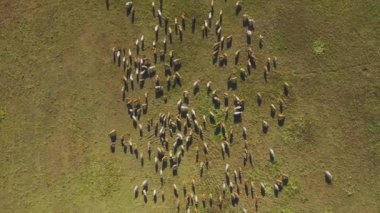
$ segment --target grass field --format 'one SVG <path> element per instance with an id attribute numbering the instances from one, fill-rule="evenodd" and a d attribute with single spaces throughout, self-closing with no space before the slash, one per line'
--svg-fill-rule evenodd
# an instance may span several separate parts
<path id="1" fill-rule="evenodd" d="M 199 164 L 195 164 L 194 147 L 202 144 L 197 135 L 194 144 L 182 160 L 178 176 L 173 177 L 169 169 L 164 170 L 165 184 L 161 188 L 159 177 L 154 171 L 154 162 L 147 159 L 147 143 L 152 142 L 153 157 L 160 144 L 152 132 L 146 132 L 141 139 L 133 127 L 120 93 L 123 71 L 112 63 L 112 50 L 114 46 L 134 50 L 134 41 L 144 35 L 147 49 L 141 53 L 152 59 L 152 42 L 157 19 L 152 16 L 151 1 L 134 1 L 136 19 L 134 25 L 125 14 L 125 1 L 111 0 L 108 12 L 103 1 L 49 1 L 45 0 L 15 1 L 0 1 L 0 170 L 0 209 L 4 212 L 174 212 L 176 207 L 172 187 L 175 182 L 180 189 L 185 181 L 189 192 L 192 177 L 196 180 L 197 196 L 212 193 L 215 201 L 221 192 L 225 162 L 235 169 L 242 166 L 243 140 L 241 136 L 241 126 L 247 127 L 249 148 L 254 157 L 254 167 L 243 167 L 243 179 L 254 180 L 259 201 L 259 212 L 380 212 L 380 206 L 380 64 L 380 4 L 374 0 L 352 1 L 308 0 L 300 1 L 280 1 L 248 0 L 242 1 L 242 12 L 236 17 L 234 10 L 235 1 L 215 1 L 215 16 L 209 38 L 202 39 L 199 22 L 206 19 L 211 6 L 208 0 L 165 0 L 163 14 L 170 18 L 170 25 L 185 12 L 188 19 L 182 43 L 176 35 L 168 48 L 183 60 L 180 72 L 183 79 L 183 86 L 165 92 L 169 102 L 154 98 L 153 79 L 147 80 L 145 89 L 138 89 L 128 94 L 129 98 L 142 98 L 145 92 L 149 93 L 149 111 L 141 119 L 143 126 L 151 117 L 156 121 L 160 112 L 176 113 L 176 103 L 182 96 L 182 90 L 190 90 L 194 81 L 201 79 L 200 94 L 190 96 L 190 106 L 201 116 L 211 110 L 221 119 L 224 108 L 214 109 L 206 92 L 206 82 L 211 80 L 220 97 L 226 90 L 226 80 L 230 74 L 245 66 L 246 51 L 249 46 L 254 50 L 258 66 L 245 81 L 238 80 L 238 90 L 228 92 L 246 99 L 243 124 L 233 124 L 231 117 L 226 123 L 228 131 L 232 127 L 237 134 L 235 143 L 231 145 L 231 157 L 223 160 L 220 154 L 221 137 L 214 135 L 210 124 L 204 139 L 209 145 L 210 169 L 205 171 L 204 177 L 199 178 Z M 214 26 L 220 9 L 223 10 L 223 35 L 233 34 L 233 47 L 225 51 L 229 55 L 227 67 L 221 68 L 211 63 L 212 46 L 216 39 Z M 118 141 L 115 154 L 111 154 L 108 132 L 117 128 L 119 135 L 130 133 L 133 141 L 146 158 L 144 168 L 132 155 L 123 153 Z M 243 207 L 254 213 L 254 199 L 241 194 L 238 207 L 232 207 L 228 192 L 223 205 L 224 212 L 241 212 Z M 277 98 L 284 98 L 286 121 L 284 127 L 279 127 L 276 120 L 270 117 L 269 108 L 272 103 L 278 106 Z M 241 16 L 246 13 L 256 20 L 256 28 L 251 46 L 246 45 Z M 148 204 L 144 203 L 141 194 L 135 201 L 132 189 L 145 179 L 149 179 Z M 269 74 L 269 82 L 265 84 L 262 71 L 267 57 L 278 57 L 278 68 Z M 289 182 L 277 199 L 273 194 L 273 184 L 283 173 L 289 175 Z M 165 192 L 166 200 L 153 203 L 151 189 Z M 327 169 L 333 174 L 333 184 L 325 184 L 323 173 Z M 166 84 L 163 72 L 163 62 L 156 64 L 162 85 Z M 234 51 L 242 49 L 240 64 L 235 66 L 233 62 Z M 290 97 L 283 97 L 282 88 L 284 81 L 290 84 Z M 190 18 L 197 17 L 197 28 L 193 35 L 190 30 Z M 262 134 L 261 121 L 267 120 L 270 126 L 268 134 Z M 270 147 L 276 152 L 276 163 L 270 163 L 268 153 Z M 267 197 L 259 195 L 259 182 L 267 186 Z M 264 49 L 258 49 L 257 38 L 261 33 L 264 37 Z M 256 103 L 256 92 L 263 94 L 263 104 L 259 107 Z M 207 209 L 199 208 L 199 212 L 219 212 L 216 204 L 211 210 L 207 204 Z M 184 197 L 180 192 L 181 212 L 185 211 Z M 205 156 L 202 151 L 199 159 L 204 162 Z M 163 39 L 163 28 L 159 40 Z M 175 140 L 169 137 L 170 144 Z"/>

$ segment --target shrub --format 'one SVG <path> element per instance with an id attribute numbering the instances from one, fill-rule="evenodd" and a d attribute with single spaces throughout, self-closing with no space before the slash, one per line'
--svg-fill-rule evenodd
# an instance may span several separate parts
<path id="1" fill-rule="evenodd" d="M 314 40 L 313 47 L 313 51 L 316 55 L 320 55 L 323 54 L 326 50 L 327 49 L 325 43 L 319 39 L 315 41 Z"/>

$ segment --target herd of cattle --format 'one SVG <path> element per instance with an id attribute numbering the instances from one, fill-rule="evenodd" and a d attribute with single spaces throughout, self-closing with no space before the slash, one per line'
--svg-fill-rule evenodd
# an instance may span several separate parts
<path id="1" fill-rule="evenodd" d="M 178 176 L 182 158 L 189 152 L 192 145 L 196 144 L 194 156 L 195 161 L 199 166 L 199 177 L 203 178 L 205 170 L 209 170 L 209 153 L 211 148 L 204 138 L 206 131 L 216 135 L 221 135 L 223 139 L 220 143 L 220 156 L 223 160 L 231 155 L 230 145 L 239 137 L 244 140 L 244 147 L 241 154 L 243 165 L 237 169 L 232 169 L 229 164 L 225 162 L 224 175 L 225 180 L 222 184 L 221 191 L 215 199 L 212 194 L 204 192 L 198 198 L 197 182 L 192 178 L 191 185 L 191 190 L 188 191 L 185 182 L 182 187 L 182 194 L 180 187 L 173 183 L 172 195 L 176 201 L 176 209 L 180 212 L 180 198 L 183 193 L 186 213 L 192 208 L 217 208 L 220 212 L 228 198 L 232 206 L 238 206 L 241 194 L 252 198 L 256 211 L 258 210 L 259 196 L 264 197 L 268 192 L 268 187 L 261 183 L 257 185 L 247 177 L 243 179 L 243 169 L 253 165 L 253 157 L 248 147 L 248 131 L 246 127 L 241 127 L 241 132 L 237 133 L 232 127 L 228 131 L 225 122 L 229 116 L 229 110 L 225 110 L 225 119 L 220 119 L 211 111 L 206 115 L 199 116 L 194 109 L 189 107 L 190 98 L 188 90 L 183 91 L 182 97 L 177 103 L 177 112 L 159 113 L 157 120 L 151 119 L 144 126 L 140 120 L 148 111 L 150 92 L 146 92 L 142 100 L 128 98 L 136 88 L 145 89 L 145 84 L 149 79 L 153 79 L 155 98 L 163 98 L 166 103 L 168 97 L 163 94 L 170 92 L 171 88 L 181 87 L 184 80 L 180 74 L 182 59 L 175 55 L 173 50 L 169 50 L 169 45 L 173 43 L 175 35 L 182 43 L 187 25 L 188 18 L 182 15 L 180 22 L 176 17 L 171 25 L 168 17 L 163 17 L 163 0 L 159 0 L 158 9 L 152 1 L 152 14 L 157 23 L 154 29 L 155 38 L 152 42 L 153 51 L 152 52 L 153 60 L 140 53 L 146 50 L 144 34 L 135 41 L 134 48 L 126 50 L 114 47 L 112 51 L 113 64 L 123 69 L 122 99 L 126 104 L 131 121 L 139 136 L 143 138 L 145 131 L 152 132 L 159 142 L 149 142 L 147 154 L 149 161 L 153 158 L 155 171 L 160 179 L 161 186 L 165 184 L 163 173 L 165 169 L 171 170 L 172 176 Z M 208 15 L 208 19 L 200 21 L 196 17 L 192 17 L 190 22 L 191 32 L 196 34 L 196 28 L 200 26 L 203 40 L 211 36 L 210 30 L 214 28 L 217 42 L 212 45 L 211 56 L 211 62 L 221 67 L 227 66 L 229 56 L 221 51 L 232 48 L 233 35 L 224 36 L 222 31 L 223 23 L 223 11 L 220 10 L 216 23 L 211 22 L 215 19 L 214 1 L 211 0 L 211 7 Z M 242 60 L 246 60 L 246 67 L 240 69 L 240 76 L 230 75 L 226 81 L 227 90 L 236 90 L 239 77 L 243 80 L 251 74 L 251 70 L 257 69 L 257 60 L 252 49 L 253 35 L 256 29 L 255 21 L 246 14 L 242 16 L 242 25 L 246 30 L 247 56 L 243 59 L 240 49 L 235 52 L 234 59 L 235 66 Z M 221 105 L 233 110 L 233 123 L 242 123 L 242 118 L 245 107 L 245 100 L 235 95 L 231 98 L 227 91 L 220 98 L 213 88 L 211 80 L 202 85 L 201 80 L 196 80 L 192 85 L 192 93 L 196 96 L 203 88 L 207 93 L 214 108 L 219 109 Z M 115 152 L 117 139 L 120 141 L 123 152 L 132 154 L 144 166 L 144 155 L 132 141 L 131 136 L 124 136 L 118 137 L 116 130 L 112 130 L 109 134 L 111 141 L 111 153 Z M 285 81 L 282 86 L 283 96 L 278 102 L 278 110 L 275 104 L 270 105 L 269 113 L 272 118 L 276 118 L 279 126 L 283 126 L 286 122 L 284 113 L 286 99 L 290 92 L 289 84 Z M 150 186 L 149 179 L 145 179 L 140 186 L 136 185 L 133 191 L 135 199 L 141 195 L 147 204 Z M 268 74 L 278 67 L 277 57 L 267 58 L 263 70 L 264 81 L 268 83 Z M 284 174 L 279 180 L 273 183 L 272 192 L 276 198 L 288 184 L 289 180 L 288 176 Z M 136 9 L 132 1 L 128 1 L 125 5 L 126 15 L 131 18 L 131 23 L 135 23 Z M 161 191 L 160 197 L 156 189 L 152 187 L 151 196 L 154 203 L 158 202 L 158 196 L 165 203 L 165 192 Z M 156 64 L 163 62 L 163 74 L 166 78 L 166 83 L 161 84 Z M 243 8 L 241 2 L 237 1 L 234 8 L 236 16 L 239 16 Z M 264 119 L 261 126 L 263 134 L 267 134 L 270 126 Z M 275 152 L 271 147 L 268 151 L 268 158 L 271 162 L 275 162 Z M 264 48 L 264 37 L 259 34 L 257 44 L 259 49 Z M 332 183 L 332 174 L 327 170 L 324 175 L 327 183 Z M 264 99 L 261 94 L 257 93 L 255 99 L 259 107 Z M 200 151 L 205 155 L 204 161 L 199 162 Z M 165 34 L 163 41 L 158 40 L 160 32 Z M 157 150 L 153 151 L 151 146 L 157 146 Z M 248 208 L 241 207 L 244 213 Z M 110 2 L 106 0 L 107 10 Z M 258 186 L 259 193 L 255 193 Z M 168 53 L 169 60 L 165 59 Z M 169 140 L 174 140 L 170 144 Z"/>

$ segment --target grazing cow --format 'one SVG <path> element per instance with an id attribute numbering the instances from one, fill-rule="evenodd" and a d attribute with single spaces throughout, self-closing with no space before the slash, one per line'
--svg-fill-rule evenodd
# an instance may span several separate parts
<path id="1" fill-rule="evenodd" d="M 271 147 L 269 150 L 270 161 L 273 162 L 274 162 L 275 158 L 275 154 L 273 149 Z"/>
<path id="2" fill-rule="evenodd" d="M 145 47 L 145 43 L 144 40 L 145 42 L 144 35 L 142 35 L 140 39 L 141 44 L 141 48 L 144 52 Z"/>
<path id="3" fill-rule="evenodd" d="M 226 193 L 226 185 L 224 182 L 222 185 L 222 191 L 224 197 Z"/>
<path id="4" fill-rule="evenodd" d="M 104 1 L 106 2 L 106 9 L 109 10 L 109 0 Z"/>
<path id="5" fill-rule="evenodd" d="M 163 90 L 164 92 L 163 87 L 164 86 L 155 86 L 155 90 L 156 98 L 158 98 L 162 96 L 163 96 Z"/>
<path id="6" fill-rule="evenodd" d="M 112 48 L 113 56 L 113 63 L 116 64 L 116 54 L 117 50 L 116 52 L 116 47 L 114 47 Z"/>
<path id="7" fill-rule="evenodd" d="M 325 171 L 324 174 L 325 178 L 325 182 L 329 184 L 333 183 L 332 182 L 332 178 L 333 178 L 332 174 L 328 171 Z"/>
<path id="8" fill-rule="evenodd" d="M 185 30 L 186 26 L 186 18 L 184 12 L 181 17 L 182 19 L 181 18 L 182 29 Z"/>
<path id="9" fill-rule="evenodd" d="M 245 81 L 249 73 L 243 68 L 241 68 L 240 71 L 240 76 L 241 80 Z"/>
<path id="10" fill-rule="evenodd" d="M 160 179 L 161 187 L 164 183 L 163 175 L 163 171 L 161 168 L 160 171 Z"/>
<path id="11" fill-rule="evenodd" d="M 200 177 L 203 177 L 203 173 L 204 169 L 203 171 L 204 167 L 204 163 L 202 161 L 200 164 Z"/>
<path id="12" fill-rule="evenodd" d="M 244 190 L 247 197 L 249 196 L 249 189 L 248 184 L 248 180 L 245 179 L 244 182 Z"/>
<path id="13" fill-rule="evenodd" d="M 236 51 L 235 54 L 235 65 L 237 65 L 239 61 L 240 55 L 240 49 Z"/>
<path id="14" fill-rule="evenodd" d="M 198 162 L 199 158 L 199 148 L 197 145 L 196 150 L 196 162 Z"/>
<path id="15" fill-rule="evenodd" d="M 112 143 L 116 142 L 117 137 L 117 133 L 115 129 L 114 128 L 111 132 L 110 130 L 109 136 L 111 140 Z"/>
<path id="16" fill-rule="evenodd" d="M 128 144 L 129 146 L 130 154 L 133 154 L 133 144 L 130 138 Z"/>
<path id="17" fill-rule="evenodd" d="M 227 163 L 226 162 L 225 168 L 225 172 L 228 172 L 229 170 L 230 165 Z M 228 182 L 229 182 L 229 181 L 228 180 Z"/>
<path id="18" fill-rule="evenodd" d="M 205 130 L 207 128 L 206 121 L 206 117 L 204 114 L 202 117 L 202 125 Z"/>
<path id="19" fill-rule="evenodd" d="M 284 82 L 284 95 L 287 96 L 289 95 L 289 84 L 286 82 Z"/>
<path id="20" fill-rule="evenodd" d="M 187 189 L 184 181 L 183 183 L 183 191 L 184 197 L 185 197 L 187 193 Z"/>
<path id="21" fill-rule="evenodd" d="M 284 186 L 288 185 L 289 179 L 287 175 L 282 175 L 282 185 Z"/>
<path id="22" fill-rule="evenodd" d="M 246 149 L 244 154 L 243 152 L 243 165 L 246 166 L 246 164 L 248 156 L 247 157 L 247 152 Z"/>
<path id="23" fill-rule="evenodd" d="M 219 23 L 222 24 L 223 20 L 223 12 L 224 11 L 220 10 L 219 15 Z"/>
<path id="24" fill-rule="evenodd" d="M 143 137 L 143 129 L 142 124 L 139 124 L 138 127 L 139 127 L 139 131 L 140 137 Z"/>
<path id="25" fill-rule="evenodd" d="M 260 92 L 259 91 L 256 95 L 257 98 L 256 98 L 258 106 L 261 106 L 262 102 L 262 96 Z"/>
<path id="26" fill-rule="evenodd" d="M 239 204 L 240 197 L 239 196 L 236 192 L 235 192 L 231 194 L 231 198 L 232 206 L 235 206 Z"/>
<path id="27" fill-rule="evenodd" d="M 158 41 L 159 31 L 159 25 L 156 25 L 154 29 L 155 33 L 155 41 L 157 42 Z"/>
<path id="28" fill-rule="evenodd" d="M 265 186 L 263 183 L 260 183 L 260 187 L 261 195 L 264 197 L 266 195 L 266 191 Z"/>
<path id="29" fill-rule="evenodd" d="M 241 7 L 240 1 L 237 1 L 235 5 L 235 14 L 236 16 L 239 15 L 239 14 L 242 9 L 242 5 Z"/>
<path id="30" fill-rule="evenodd" d="M 177 176 L 178 174 L 178 165 L 175 163 L 174 162 L 172 168 L 173 176 Z"/>
<path id="31" fill-rule="evenodd" d="M 153 50 L 154 63 L 156 64 L 157 62 L 157 50 L 155 47 Z"/>
<path id="32" fill-rule="evenodd" d="M 192 179 L 192 191 L 195 195 L 196 194 L 195 185 L 195 181 L 196 180 Z"/>
<path id="33" fill-rule="evenodd" d="M 182 79 L 180 74 L 178 73 L 180 72 L 175 71 L 173 78 L 173 88 L 178 84 L 180 86 L 182 85 L 181 80 Z"/>
<path id="34" fill-rule="evenodd" d="M 246 140 L 247 140 L 247 128 L 246 127 L 242 127 L 243 129 L 243 139 Z"/>
<path id="35" fill-rule="evenodd" d="M 226 108 L 229 104 L 229 96 L 228 98 L 229 94 L 226 92 L 222 95 L 224 95 L 224 104 Z"/>
<path id="36" fill-rule="evenodd" d="M 196 114 L 194 109 L 192 109 L 191 112 L 191 119 L 195 122 L 193 123 L 197 124 L 196 121 Z M 197 125 L 196 124 L 196 126 L 197 126 Z"/>
<path id="37" fill-rule="evenodd" d="M 264 79 L 267 84 L 268 81 L 268 75 L 269 73 L 267 68 L 265 65 L 263 72 Z"/>
<path id="38" fill-rule="evenodd" d="M 276 184 L 274 184 L 274 193 L 275 197 L 279 197 L 278 196 L 280 189 L 278 185 Z"/>
<path id="39" fill-rule="evenodd" d="M 169 34 L 168 33 L 168 26 L 169 18 L 167 17 L 165 17 L 164 22 L 165 26 L 164 24 L 165 35 Z M 162 25 L 162 18 L 159 17 L 159 23 L 161 27 Z"/>
<path id="40" fill-rule="evenodd" d="M 253 161 L 252 154 L 250 153 L 248 153 L 248 160 L 251 166 L 253 166 Z"/>
<path id="41" fill-rule="evenodd" d="M 116 145 L 115 143 L 111 143 L 111 146 L 110 147 L 111 153 L 115 153 Z"/>
<path id="42" fill-rule="evenodd" d="M 240 167 L 239 166 L 238 177 L 240 184 L 242 183 L 242 168 Z"/>
<path id="43" fill-rule="evenodd" d="M 246 35 L 246 40 L 247 44 L 251 44 L 252 40 L 252 38 L 253 32 L 251 30 L 247 30 Z"/>
<path id="44" fill-rule="evenodd" d="M 249 18 L 247 14 L 243 14 L 243 27 L 247 27 L 248 25 L 248 20 Z"/>
<path id="45" fill-rule="evenodd" d="M 283 114 L 279 114 L 277 117 L 277 122 L 279 126 L 283 126 L 285 122 L 285 115 Z"/>
<path id="46" fill-rule="evenodd" d="M 176 205 L 177 213 L 180 212 L 180 202 L 177 198 Z"/>
<path id="47" fill-rule="evenodd" d="M 142 152 L 140 155 L 140 160 L 142 168 L 144 165 L 144 158 Z"/>
<path id="48" fill-rule="evenodd" d="M 222 196 L 219 196 L 218 206 L 220 211 L 222 210 L 223 205 L 223 201 Z"/>
<path id="49" fill-rule="evenodd" d="M 237 77 L 234 77 L 232 73 L 227 80 L 227 89 L 236 90 L 237 88 Z"/>
<path id="50" fill-rule="evenodd" d="M 279 107 L 281 114 L 283 112 L 285 107 L 285 103 L 283 99 L 281 97 L 279 100 Z"/>
<path id="51" fill-rule="evenodd" d="M 199 89 L 200 84 L 200 80 L 198 80 L 194 82 L 193 85 L 193 94 L 195 95 L 199 92 L 200 88 Z"/>
<path id="52" fill-rule="evenodd" d="M 134 7 L 132 7 L 131 12 L 131 23 L 134 24 L 135 20 L 135 11 L 136 11 Z"/>
<path id="53" fill-rule="evenodd" d="M 176 71 L 180 69 L 181 65 L 181 59 L 173 59 L 173 64 L 175 72 Z"/>
<path id="54" fill-rule="evenodd" d="M 181 26 L 178 27 L 179 31 L 179 34 L 180 42 L 184 41 L 183 40 L 183 30 Z"/>
<path id="55" fill-rule="evenodd" d="M 262 49 L 264 45 L 264 37 L 261 35 L 259 35 L 259 48 Z"/>
<path id="56" fill-rule="evenodd" d="M 121 50 L 119 49 L 116 53 L 117 60 L 118 66 L 119 68 L 121 65 Z"/>
<path id="57" fill-rule="evenodd" d="M 176 16 L 174 19 L 174 24 L 175 34 L 178 35 L 178 21 Z"/>
<path id="58" fill-rule="evenodd" d="M 209 11 L 208 18 L 208 25 L 211 29 L 212 25 L 212 20 L 213 14 L 210 12 Z"/>
<path id="59" fill-rule="evenodd" d="M 192 19 L 192 33 L 196 32 L 195 31 L 196 19 L 194 16 Z"/>
<path id="60" fill-rule="evenodd" d="M 134 149 L 134 153 L 137 160 L 138 158 L 139 154 L 138 156 L 139 152 L 137 147 L 135 147 Z"/>
<path id="61" fill-rule="evenodd" d="M 224 147 L 224 150 L 228 157 L 230 156 L 230 147 L 228 146 L 230 146 L 228 142 L 227 141 L 223 141 L 222 143 Z"/>
<path id="62" fill-rule="evenodd" d="M 248 27 L 247 25 L 248 29 L 249 30 L 253 32 L 254 32 L 255 28 L 255 23 L 254 19 L 249 19 L 248 22 Z"/>
<path id="63" fill-rule="evenodd" d="M 159 25 L 162 26 L 162 13 L 160 9 L 157 10 L 158 15 Z"/>
<path id="64" fill-rule="evenodd" d="M 155 3 L 153 0 L 152 5 L 152 14 L 154 18 L 155 16 Z"/>
<path id="65" fill-rule="evenodd" d="M 204 142 L 203 146 L 204 154 L 206 154 L 207 155 L 209 151 L 209 150 L 208 146 L 206 142 Z"/>
<path id="66" fill-rule="evenodd" d="M 157 192 L 154 188 L 153 193 L 153 200 L 155 204 L 157 201 Z"/>
<path id="67" fill-rule="evenodd" d="M 252 199 L 254 196 L 255 191 L 254 187 L 254 183 L 252 180 L 250 183 L 250 189 Z"/>
<path id="68" fill-rule="evenodd" d="M 160 0 L 160 9 L 162 12 L 163 8 L 163 0 Z"/>
<path id="69" fill-rule="evenodd" d="M 135 200 L 137 198 L 139 193 L 138 192 L 138 188 L 137 184 L 134 188 L 134 194 Z"/>
<path id="70" fill-rule="evenodd" d="M 271 103 L 270 108 L 270 114 L 272 118 L 275 116 L 276 112 L 276 108 L 273 103 L 272 105 Z"/>
<path id="71" fill-rule="evenodd" d="M 273 57 L 273 66 L 275 70 L 277 67 L 277 57 Z"/>
<path id="72" fill-rule="evenodd" d="M 234 170 L 234 180 L 235 184 L 237 184 L 238 174 L 236 170 Z"/>
<path id="73" fill-rule="evenodd" d="M 230 35 L 226 37 L 226 45 L 228 49 L 232 47 L 232 35 Z"/>
<path id="74" fill-rule="evenodd" d="M 212 55 L 212 63 L 215 64 L 216 63 L 218 58 L 219 50 L 217 50 L 213 52 Z"/>
<path id="75" fill-rule="evenodd" d="M 265 133 L 267 133 L 269 129 L 269 125 L 267 121 L 263 120 L 262 125 L 262 129 L 263 133 L 267 134 Z"/>
<path id="76" fill-rule="evenodd" d="M 133 7 L 133 3 L 130 1 L 125 3 L 127 4 L 125 5 L 126 9 L 126 15 L 129 16 Z"/>
<path id="77" fill-rule="evenodd" d="M 271 69 L 271 58 L 267 58 L 266 66 L 268 71 L 268 73 Z"/>
<path id="78" fill-rule="evenodd" d="M 214 0 L 211 0 L 210 7 L 211 5 L 210 12 L 213 17 L 214 11 Z"/>
<path id="79" fill-rule="evenodd" d="M 143 181 L 142 184 L 142 189 L 146 191 L 148 191 L 148 180 L 147 179 Z"/>

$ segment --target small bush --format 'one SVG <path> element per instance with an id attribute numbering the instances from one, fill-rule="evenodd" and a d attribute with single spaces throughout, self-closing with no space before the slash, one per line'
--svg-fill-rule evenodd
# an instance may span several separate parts
<path id="1" fill-rule="evenodd" d="M 5 118 L 5 113 L 3 109 L 0 109 L 0 124 Z"/>
<path id="2" fill-rule="evenodd" d="M 316 55 L 320 55 L 323 54 L 326 50 L 327 49 L 325 43 L 319 39 L 315 41 L 314 40 L 313 47 L 313 51 Z"/>

